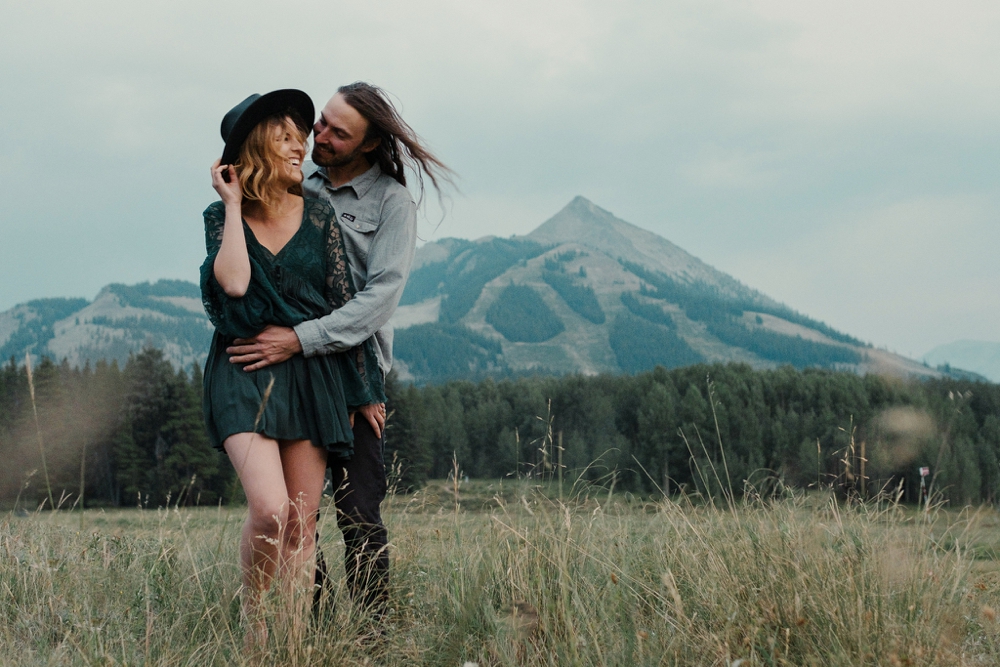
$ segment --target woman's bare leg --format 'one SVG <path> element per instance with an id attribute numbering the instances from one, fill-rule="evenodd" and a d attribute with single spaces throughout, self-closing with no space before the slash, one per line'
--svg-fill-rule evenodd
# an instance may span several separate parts
<path id="1" fill-rule="evenodd" d="M 249 624 L 248 643 L 263 644 L 266 640 L 266 625 L 258 613 L 261 596 L 269 588 L 282 560 L 282 541 L 289 515 L 289 505 L 278 441 L 253 433 L 240 433 L 227 438 L 224 445 L 242 484 L 248 503 L 248 517 L 242 531 L 240 547 L 240 557 L 244 588 L 242 599 L 243 612 Z"/>
<path id="2" fill-rule="evenodd" d="M 311 584 L 314 572 L 315 532 L 326 468 L 326 450 L 315 446 L 308 440 L 283 441 L 279 450 L 286 491 L 291 502 L 289 510 L 287 527 L 283 535 L 280 577 L 300 592 Z M 304 601 L 311 600 L 311 596 L 303 596 Z"/>

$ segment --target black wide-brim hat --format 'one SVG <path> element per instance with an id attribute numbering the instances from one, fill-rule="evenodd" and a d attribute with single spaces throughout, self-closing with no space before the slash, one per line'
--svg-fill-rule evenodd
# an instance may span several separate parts
<path id="1" fill-rule="evenodd" d="M 222 166 L 236 163 L 241 148 L 248 135 L 257 124 L 268 117 L 293 109 L 306 125 L 304 129 L 308 130 L 315 117 L 315 109 L 312 101 L 305 92 L 295 89 L 283 89 L 263 94 L 252 94 L 229 111 L 224 117 L 221 124 L 221 133 L 225 146 L 221 161 Z"/>

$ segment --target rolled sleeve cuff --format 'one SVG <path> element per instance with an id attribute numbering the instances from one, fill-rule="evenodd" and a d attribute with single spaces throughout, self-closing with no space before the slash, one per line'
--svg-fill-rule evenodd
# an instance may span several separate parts
<path id="1" fill-rule="evenodd" d="M 296 325 L 293 329 L 299 340 L 303 355 L 306 357 L 312 357 L 322 353 L 324 342 L 323 330 L 320 324 L 317 320 L 309 320 Z"/>

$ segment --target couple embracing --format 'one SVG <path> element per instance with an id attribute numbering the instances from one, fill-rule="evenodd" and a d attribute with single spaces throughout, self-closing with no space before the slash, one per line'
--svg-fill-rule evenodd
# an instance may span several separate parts
<path id="1" fill-rule="evenodd" d="M 387 535 L 379 511 L 387 488 L 383 454 L 385 418 L 384 379 L 392 364 L 392 328 L 387 324 L 403 292 L 416 245 L 416 205 L 406 187 L 405 168 L 413 171 L 422 192 L 425 174 L 436 189 L 452 172 L 423 146 L 380 88 L 361 82 L 341 87 L 316 118 L 313 102 L 302 90 L 281 90 L 249 97 L 227 113 L 222 122 L 223 156 L 212 167 L 212 184 L 222 198 L 204 211 L 207 257 L 200 272 L 205 309 L 216 328 L 205 369 L 204 410 L 211 442 L 230 457 L 247 497 L 249 513 L 239 545 L 243 584 L 242 606 L 250 644 L 266 642 L 266 623 L 260 612 L 261 598 L 276 580 L 294 597 L 314 579 L 316 522 L 328 465 L 331 470 L 338 521 L 345 539 L 347 584 L 355 601 L 376 618 L 387 608 Z M 310 128 L 313 132 L 312 165 L 305 164 Z"/>

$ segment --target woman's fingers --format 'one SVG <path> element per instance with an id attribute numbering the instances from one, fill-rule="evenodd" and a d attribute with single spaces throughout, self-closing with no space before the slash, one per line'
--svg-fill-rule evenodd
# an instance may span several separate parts
<path id="1" fill-rule="evenodd" d="M 211 171 L 213 187 L 227 205 L 240 203 L 242 197 L 241 186 L 234 165 L 222 165 L 221 160 L 217 160 L 213 163 Z"/>
<path id="2" fill-rule="evenodd" d="M 221 194 L 226 190 L 231 190 L 233 185 L 231 176 L 229 181 L 226 181 L 224 172 L 232 167 L 229 165 L 222 165 L 221 160 L 217 159 L 213 164 L 211 168 L 211 174 L 213 187 Z M 230 175 L 233 173 L 230 171 Z"/>

